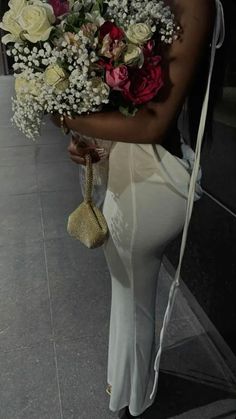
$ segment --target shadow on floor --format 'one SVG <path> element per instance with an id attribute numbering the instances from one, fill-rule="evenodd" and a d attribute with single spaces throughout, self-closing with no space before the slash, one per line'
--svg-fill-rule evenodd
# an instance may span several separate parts
<path id="1" fill-rule="evenodd" d="M 235 409 L 230 408 L 230 410 L 224 412 L 219 414 L 219 404 L 221 405 L 230 398 L 229 392 L 214 388 L 210 385 L 205 384 L 201 382 L 197 382 L 191 381 L 183 377 L 179 377 L 160 370 L 159 377 L 159 390 L 153 405 L 148 409 L 143 416 L 144 419 L 164 419 L 176 417 L 187 418 L 204 418 L 209 417 L 203 414 L 204 407 L 211 404 L 212 406 L 212 414 L 211 419 L 236 418 L 236 393 L 231 395 L 235 405 Z M 216 407 L 214 412 L 214 405 L 217 401 Z"/>

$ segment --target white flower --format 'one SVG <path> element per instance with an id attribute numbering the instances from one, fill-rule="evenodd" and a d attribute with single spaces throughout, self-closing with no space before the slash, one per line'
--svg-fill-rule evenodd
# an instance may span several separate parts
<path id="1" fill-rule="evenodd" d="M 44 79 L 46 84 L 53 87 L 58 91 L 63 91 L 68 87 L 69 83 L 69 81 L 66 72 L 57 64 L 52 64 L 46 68 L 44 75 Z"/>
<path id="2" fill-rule="evenodd" d="M 29 4 L 23 8 L 19 17 L 19 24 L 24 32 L 24 38 L 28 40 L 33 43 L 40 41 L 46 41 L 49 37 L 50 33 L 53 28 L 52 24 L 55 22 L 55 17 L 53 12 L 53 8 L 48 4 L 44 3 L 35 0 L 33 4 Z"/>
<path id="3" fill-rule="evenodd" d="M 20 98 L 28 93 L 32 95 L 37 97 L 38 95 L 39 90 L 41 87 L 41 82 L 40 80 L 36 78 L 31 80 L 27 80 L 29 79 L 25 73 L 21 73 L 20 76 L 15 79 L 15 89 L 17 98 Z"/>
<path id="4" fill-rule="evenodd" d="M 136 44 L 142 44 L 148 41 L 153 35 L 152 31 L 150 26 L 145 23 L 135 23 L 137 24 L 130 25 L 127 30 L 126 33 L 127 38 L 133 43 Z"/>
<path id="5" fill-rule="evenodd" d="M 136 45 L 132 44 L 128 44 L 126 52 L 124 54 L 124 63 L 128 65 L 137 64 L 141 67 L 143 65 L 144 59 L 143 53 L 141 48 Z"/>
<path id="6" fill-rule="evenodd" d="M 26 0 L 10 0 L 9 2 L 9 6 L 15 17 L 16 20 L 19 16 L 22 10 L 27 4 Z"/>
<path id="7" fill-rule="evenodd" d="M 13 46 L 18 51 L 12 51 L 16 62 L 19 56 L 19 62 L 14 64 L 14 70 L 22 73 L 15 76 L 19 79 L 16 82 L 17 98 L 14 104 L 14 121 L 28 138 L 32 138 L 36 135 L 44 113 L 53 112 L 70 115 L 99 111 L 105 103 L 109 103 L 110 89 L 104 81 L 104 75 L 98 76 L 92 63 L 98 60 L 96 53 L 100 40 L 94 34 L 89 43 L 87 32 L 83 32 L 82 27 L 75 34 L 72 27 L 72 36 L 63 38 L 65 28 L 66 16 L 56 26 L 60 31 L 57 40 L 50 37 L 51 31 L 55 21 L 55 17 L 47 0 L 10 0 L 10 12 L 17 14 L 17 21 L 12 22 L 13 14 L 8 17 L 15 34 L 9 34 L 11 40 L 16 38 L 19 46 Z M 71 12 L 83 19 L 86 14 L 86 22 L 90 21 L 100 26 L 105 20 L 110 20 L 121 27 L 127 35 L 126 44 L 122 53 L 122 62 L 128 65 L 136 64 L 141 67 L 143 60 L 142 45 L 151 38 L 156 29 L 165 43 L 172 41 L 175 35 L 175 27 L 174 18 L 164 1 L 156 0 L 102 0 L 107 3 L 106 16 L 101 16 L 98 10 L 91 11 L 96 0 L 69 0 Z M 43 45 L 32 50 L 32 46 L 24 52 L 25 43 L 22 43 L 24 37 L 34 44 L 42 39 Z M 84 10 L 81 17 L 80 10 Z M 88 22 L 87 27 L 93 24 Z"/>
<path id="8" fill-rule="evenodd" d="M 30 4 L 25 1 L 27 0 L 10 0 L 9 4 L 10 8 L 4 15 L 0 27 L 9 33 L 2 38 L 2 42 L 6 44 L 10 42 L 22 41 L 22 37 L 34 43 L 39 41 L 43 41 L 47 40 L 53 27 L 51 24 L 55 22 L 55 18 L 52 7 L 48 4 L 44 3 L 39 0 L 31 0 Z"/>
<path id="9" fill-rule="evenodd" d="M 11 9 L 5 13 L 3 17 L 2 21 L 0 24 L 0 28 L 1 28 L 5 31 L 10 32 L 10 33 L 3 36 L 2 39 L 2 44 L 6 44 L 10 42 L 20 41 L 21 40 L 20 35 L 22 31 L 22 29 L 15 17 L 14 13 Z"/>
<path id="10" fill-rule="evenodd" d="M 21 41 L 20 34 L 22 30 L 18 22 L 18 19 L 20 15 L 22 10 L 26 5 L 26 0 L 10 0 L 9 3 L 9 7 L 10 9 L 4 14 L 1 24 L 0 22 L 0 27 L 4 30 L 10 33 L 2 37 L 2 41 L 5 45 L 9 42 Z"/>
<path id="11" fill-rule="evenodd" d="M 91 85 L 92 90 L 95 92 L 99 93 L 101 99 L 108 97 L 110 90 L 109 86 L 105 83 L 103 81 L 100 77 L 95 77 L 91 79 L 92 84 Z"/>

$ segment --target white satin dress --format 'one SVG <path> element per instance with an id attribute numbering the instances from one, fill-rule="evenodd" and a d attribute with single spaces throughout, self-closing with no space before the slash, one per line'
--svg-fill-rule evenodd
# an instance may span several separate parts
<path id="1" fill-rule="evenodd" d="M 220 1 L 216 0 L 217 11 L 211 51 L 211 67 L 209 73 L 208 90 L 205 97 L 195 153 L 182 139 L 183 159 L 176 157 L 159 144 L 145 144 L 114 142 L 110 150 L 109 163 L 108 184 L 102 209 L 109 228 L 109 237 L 102 247 L 110 272 L 112 289 L 110 319 L 107 382 L 111 387 L 109 406 L 110 410 L 116 412 L 128 405 L 131 414 L 136 416 L 145 411 L 153 402 L 157 393 L 158 373 L 163 339 L 170 316 L 179 282 L 180 260 L 175 279 L 170 289 L 168 302 L 159 339 L 155 335 L 156 314 L 155 309 L 158 276 L 163 254 L 167 245 L 184 229 L 182 241 L 182 257 L 186 240 L 187 230 L 191 214 L 191 205 L 202 196 L 201 180 L 202 172 L 199 163 L 202 136 L 204 128 L 209 95 L 209 88 L 214 59 L 215 50 L 222 44 L 224 36 L 224 24 L 223 11 Z"/>

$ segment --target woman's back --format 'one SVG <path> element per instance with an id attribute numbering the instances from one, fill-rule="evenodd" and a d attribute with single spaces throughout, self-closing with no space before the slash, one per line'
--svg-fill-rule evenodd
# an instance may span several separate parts
<path id="1" fill-rule="evenodd" d="M 201 25 L 201 21 L 199 17 L 199 9 L 201 9 L 201 2 L 203 13 L 207 13 L 208 19 L 208 26 L 206 29 L 208 33 L 208 42 L 205 43 L 205 47 L 202 51 L 202 55 L 195 69 L 195 74 L 197 75 L 199 68 L 200 70 L 203 65 L 206 70 L 205 79 L 201 80 L 203 84 L 207 80 L 208 70 L 206 63 L 209 63 L 209 50 L 214 26 L 215 16 L 215 0 L 190 0 L 169 0 L 165 3 L 169 4 L 175 14 L 183 33 L 179 44 L 186 42 L 185 38 L 189 31 L 188 27 L 196 21 Z M 183 136 L 183 131 L 179 131 L 178 124 L 178 120 L 184 110 L 184 105 L 183 105 L 177 114 L 172 124 L 166 134 L 161 144 L 167 150 L 172 154 L 182 159 L 183 155 L 181 148 L 181 133 Z M 173 57 L 175 54 L 175 49 L 178 48 L 175 43 L 169 48 L 162 49 L 163 59 L 163 63 L 168 62 L 173 54 Z M 166 66 L 166 77 L 171 77 Z M 191 54 L 189 54 L 189 60 L 192 60 Z M 171 80 L 165 81 L 171 85 Z M 187 87 L 190 91 L 191 84 Z M 184 104 L 188 100 L 186 96 Z M 193 78 L 192 85 L 196 79 Z M 192 38 L 191 40 L 192 44 L 194 41 Z"/>

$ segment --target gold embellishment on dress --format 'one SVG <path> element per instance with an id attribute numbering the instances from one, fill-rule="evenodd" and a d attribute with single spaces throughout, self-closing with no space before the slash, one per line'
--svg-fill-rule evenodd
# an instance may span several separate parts
<path id="1" fill-rule="evenodd" d="M 109 384 L 108 383 L 106 390 L 106 391 L 111 397 L 111 394 L 112 386 Z"/>

